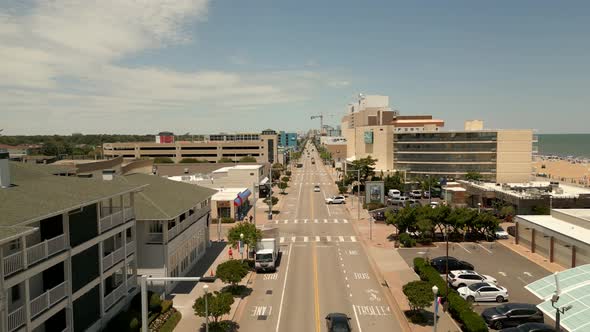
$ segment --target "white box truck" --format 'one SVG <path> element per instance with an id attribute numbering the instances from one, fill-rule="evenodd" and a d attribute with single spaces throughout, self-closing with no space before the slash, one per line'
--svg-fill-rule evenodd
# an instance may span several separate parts
<path id="1" fill-rule="evenodd" d="M 265 271 L 276 271 L 276 266 L 279 253 L 279 247 L 278 242 L 276 238 L 263 238 L 256 244 L 255 261 L 255 268 L 256 272 Z"/>

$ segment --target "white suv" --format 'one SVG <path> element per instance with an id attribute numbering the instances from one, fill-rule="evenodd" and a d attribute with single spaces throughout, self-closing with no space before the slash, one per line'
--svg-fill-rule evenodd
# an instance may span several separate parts
<path id="1" fill-rule="evenodd" d="M 410 194 L 411 199 L 412 198 L 419 199 L 422 197 L 422 192 L 419 190 L 412 190 Z"/>
<path id="2" fill-rule="evenodd" d="M 341 195 L 337 196 L 330 197 L 325 199 L 326 204 L 344 204 L 345 202 L 345 197 Z"/>
<path id="3" fill-rule="evenodd" d="M 476 283 L 487 282 L 493 284 L 497 284 L 497 280 L 489 275 L 483 275 L 476 272 L 472 270 L 454 270 L 449 272 L 449 283 L 454 287 L 459 288 L 471 285 Z"/>

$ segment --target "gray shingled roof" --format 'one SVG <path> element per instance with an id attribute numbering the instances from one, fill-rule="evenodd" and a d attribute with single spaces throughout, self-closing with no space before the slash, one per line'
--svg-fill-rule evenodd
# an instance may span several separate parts
<path id="1" fill-rule="evenodd" d="M 149 184 L 139 194 L 135 196 L 135 215 L 137 220 L 169 220 L 174 218 L 194 207 L 200 202 L 209 198 L 218 191 L 212 189 L 196 185 L 171 180 L 154 175 L 140 174 L 132 174 L 121 177 L 130 184 L 139 185 Z"/>
<path id="2" fill-rule="evenodd" d="M 5 189 L 0 189 L 0 226 L 15 226 L 74 209 L 111 197 L 128 192 L 140 190 L 141 186 L 128 183 L 119 180 L 105 181 L 101 179 L 85 179 L 73 177 L 63 177 L 52 175 L 44 165 L 34 165 L 10 162 L 10 168 L 13 186 Z"/>

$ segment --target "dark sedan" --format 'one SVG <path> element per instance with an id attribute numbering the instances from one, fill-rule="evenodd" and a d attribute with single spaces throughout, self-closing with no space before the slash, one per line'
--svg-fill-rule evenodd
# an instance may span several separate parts
<path id="1" fill-rule="evenodd" d="M 518 326 L 504 329 L 501 330 L 501 332 L 555 332 L 555 329 L 553 327 L 546 324 L 540 323 L 526 323 Z"/>
<path id="2" fill-rule="evenodd" d="M 482 312 L 481 316 L 489 326 L 498 330 L 507 327 L 515 327 L 525 323 L 544 323 L 543 313 L 533 304 L 521 303 L 508 303 L 495 307 L 486 309 Z"/>
<path id="3" fill-rule="evenodd" d="M 474 266 L 470 263 L 465 261 L 457 260 L 459 259 L 449 256 L 442 256 L 434 258 L 430 261 L 432 267 L 434 267 L 438 272 L 442 274 L 446 274 L 447 263 L 448 261 L 448 271 L 457 270 L 474 270 Z"/>
<path id="4" fill-rule="evenodd" d="M 326 324 L 328 332 L 351 332 L 350 322 L 350 318 L 346 314 L 340 313 L 331 313 L 326 316 Z"/>

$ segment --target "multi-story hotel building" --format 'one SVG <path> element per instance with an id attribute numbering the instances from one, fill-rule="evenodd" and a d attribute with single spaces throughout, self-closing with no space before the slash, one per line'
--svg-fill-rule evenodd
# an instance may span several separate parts
<path id="1" fill-rule="evenodd" d="M 162 135 L 157 136 L 157 142 L 139 142 L 103 143 L 103 151 L 105 158 L 112 158 L 120 156 L 134 159 L 145 158 L 168 157 L 177 162 L 185 158 L 192 158 L 214 163 L 223 158 L 235 161 L 247 156 L 254 157 L 258 163 L 277 163 L 278 134 L 272 130 L 266 130 L 260 133 L 217 134 L 210 135 L 201 141 L 174 141 L 170 139 L 161 139 Z"/>
<path id="2" fill-rule="evenodd" d="M 342 131 L 347 143 L 347 160 L 350 161 L 370 156 L 377 159 L 376 170 L 386 172 L 401 171 L 408 175 L 460 178 L 470 172 L 477 172 L 494 182 L 525 182 L 530 180 L 532 165 L 533 144 L 536 140 L 531 129 L 514 130 L 484 130 L 482 121 L 467 121 L 463 131 L 443 131 L 444 122 L 429 115 L 415 116 L 400 116 L 397 111 L 393 111 L 388 107 L 389 98 L 382 96 L 362 96 L 356 104 L 349 106 L 348 113 L 342 118 Z"/>
<path id="3" fill-rule="evenodd" d="M 96 331 L 105 327 L 107 322 L 130 301 L 137 291 L 136 226 L 134 208 L 136 193 L 142 186 L 114 180 L 107 181 L 58 176 L 49 173 L 52 169 L 44 166 L 19 163 L 8 164 L 8 153 L 0 153 L 0 281 L 0 331 Z"/>

